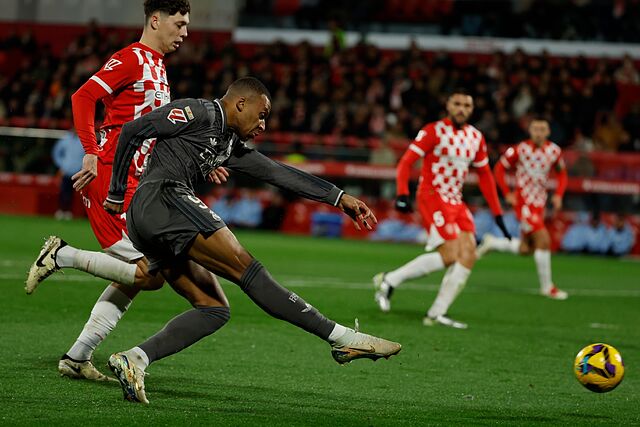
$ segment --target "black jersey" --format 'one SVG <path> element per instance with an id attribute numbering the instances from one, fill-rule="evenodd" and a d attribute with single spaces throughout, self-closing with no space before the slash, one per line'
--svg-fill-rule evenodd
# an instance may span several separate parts
<path id="1" fill-rule="evenodd" d="M 152 181 L 172 181 L 182 183 L 192 190 L 200 182 L 205 181 L 210 173 L 219 166 L 224 166 L 293 192 L 309 199 L 336 205 L 344 192 L 329 182 L 292 167 L 270 159 L 257 151 L 246 146 L 232 129 L 227 126 L 225 111 L 219 100 L 185 99 L 174 101 L 124 125 L 119 138 L 107 201 L 123 204 L 127 181 L 128 167 L 136 150 L 147 138 L 158 138 L 139 186 Z"/>

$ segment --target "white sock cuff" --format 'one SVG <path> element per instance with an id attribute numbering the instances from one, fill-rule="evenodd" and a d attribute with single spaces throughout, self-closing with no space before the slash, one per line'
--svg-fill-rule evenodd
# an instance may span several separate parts
<path id="1" fill-rule="evenodd" d="M 337 323 L 336 323 L 332 331 L 327 339 L 328 342 L 333 343 L 337 341 L 340 338 L 347 332 L 348 328 L 344 327 L 344 326 Z"/>
<path id="2" fill-rule="evenodd" d="M 133 286 L 135 282 L 135 275 L 137 267 L 135 263 L 131 264 L 100 252 L 81 250 L 76 250 L 74 258 L 73 267 L 77 269 L 88 273 L 92 275 L 118 283 L 126 285 Z"/>
<path id="3" fill-rule="evenodd" d="M 128 353 L 135 356 L 136 358 L 135 362 L 137 367 L 141 368 L 144 371 L 148 367 L 150 363 L 148 355 L 141 348 L 136 346 L 125 353 Z"/>
<path id="4" fill-rule="evenodd" d="M 67 245 L 63 246 L 56 251 L 55 256 L 55 261 L 57 265 L 61 268 L 66 268 L 73 267 L 74 263 L 75 257 L 79 249 L 77 249 L 67 244 Z"/>

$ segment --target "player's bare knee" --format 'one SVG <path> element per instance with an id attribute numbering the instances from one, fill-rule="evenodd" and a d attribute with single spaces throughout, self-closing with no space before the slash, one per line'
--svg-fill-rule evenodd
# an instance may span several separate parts
<path id="1" fill-rule="evenodd" d="M 136 271 L 134 284 L 137 288 L 145 290 L 156 290 L 162 288 L 164 283 L 164 279 L 161 274 L 151 275 L 146 268 L 142 268 L 138 265 Z"/>
<path id="2" fill-rule="evenodd" d="M 440 254 L 443 262 L 445 266 L 453 265 L 458 259 L 458 252 L 456 247 L 450 246 L 446 244 L 437 249 Z"/>

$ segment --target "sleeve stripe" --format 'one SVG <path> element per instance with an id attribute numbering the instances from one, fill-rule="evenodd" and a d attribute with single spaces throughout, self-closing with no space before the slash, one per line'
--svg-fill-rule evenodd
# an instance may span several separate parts
<path id="1" fill-rule="evenodd" d="M 413 151 L 422 157 L 426 156 L 425 155 L 425 152 L 415 144 L 411 144 L 409 147 L 409 149 Z"/>
<path id="2" fill-rule="evenodd" d="M 114 92 L 113 91 L 107 83 L 106 83 L 101 79 L 95 75 L 94 75 L 89 79 L 98 83 L 107 93 L 111 94 Z"/>
<path id="3" fill-rule="evenodd" d="M 474 167 L 479 168 L 484 166 L 488 164 L 489 160 L 487 156 L 486 158 L 482 160 L 479 162 L 474 162 L 473 165 Z"/>
<path id="4" fill-rule="evenodd" d="M 506 169 L 510 169 L 511 165 L 509 161 L 504 157 L 501 157 L 500 161 L 505 168 Z"/>
<path id="5" fill-rule="evenodd" d="M 334 203 L 333 201 L 333 206 L 337 206 L 339 201 L 340 201 L 341 198 L 344 193 L 344 192 L 345 191 L 341 190 L 338 195 L 335 201 Z"/>

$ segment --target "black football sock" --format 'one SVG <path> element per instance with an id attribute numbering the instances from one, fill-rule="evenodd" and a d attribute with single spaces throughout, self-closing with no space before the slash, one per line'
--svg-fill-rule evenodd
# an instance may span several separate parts
<path id="1" fill-rule="evenodd" d="M 192 309 L 177 316 L 167 323 L 163 329 L 138 346 L 145 352 L 149 359 L 149 363 L 163 358 L 176 353 L 205 337 L 213 333 L 224 325 L 230 319 L 230 311 L 229 307 L 201 307 L 196 309 Z"/>
<path id="2" fill-rule="evenodd" d="M 305 330 L 327 341 L 336 323 L 326 318 L 313 307 L 296 294 L 283 287 L 275 281 L 269 273 L 257 260 L 253 260 L 241 278 L 240 285 L 243 291 L 261 308 L 273 317 L 286 321 Z"/>

